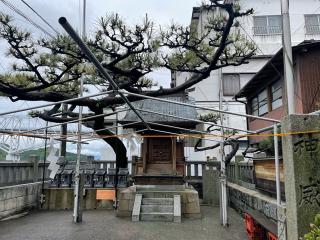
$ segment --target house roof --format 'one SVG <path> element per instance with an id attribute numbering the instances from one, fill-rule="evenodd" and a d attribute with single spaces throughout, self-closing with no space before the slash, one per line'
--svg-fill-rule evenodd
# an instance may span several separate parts
<path id="1" fill-rule="evenodd" d="M 264 66 L 259 72 L 255 74 L 251 80 L 235 95 L 235 99 L 244 97 L 248 98 L 254 94 L 260 89 L 268 82 L 272 81 L 278 74 L 279 78 L 283 73 L 283 49 L 281 48 Z M 292 48 L 293 54 L 294 59 L 296 54 L 300 52 L 320 47 L 320 41 L 311 40 L 309 41 L 304 41 L 298 45 Z"/>
<path id="2" fill-rule="evenodd" d="M 161 124 L 185 126 L 194 128 L 197 123 L 192 121 L 182 119 L 174 117 L 175 116 L 183 118 L 196 119 L 197 117 L 197 112 L 195 107 L 179 105 L 175 103 L 161 102 L 156 100 L 148 99 L 136 101 L 132 103 L 132 104 L 137 110 L 141 115 L 146 122 L 161 123 Z M 179 94 L 173 95 L 163 96 L 159 98 L 185 103 L 193 104 L 194 100 L 193 102 L 186 94 Z M 121 123 L 127 123 L 141 121 L 132 110 L 128 110 L 124 118 L 119 121 Z M 156 113 L 145 112 L 137 109 L 140 109 L 161 113 L 165 115 L 154 114 Z M 167 116 L 172 114 L 173 116 Z"/>

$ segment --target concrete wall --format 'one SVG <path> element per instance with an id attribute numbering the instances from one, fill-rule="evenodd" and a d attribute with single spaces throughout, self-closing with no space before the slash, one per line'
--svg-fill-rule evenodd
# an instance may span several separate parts
<path id="1" fill-rule="evenodd" d="M 255 190 L 251 190 L 236 184 L 228 182 L 229 203 L 231 207 L 232 207 L 240 213 L 242 214 L 246 212 L 252 213 L 253 211 L 256 215 L 254 217 L 257 221 L 265 227 L 268 226 L 271 228 L 275 228 L 274 230 L 277 232 L 278 238 L 280 240 L 286 239 L 286 207 L 283 203 L 280 208 L 277 206 L 276 199 L 265 195 Z"/>
<path id="2" fill-rule="evenodd" d="M 245 31 L 240 28 L 240 31 L 244 34 L 248 34 L 259 46 L 261 50 L 256 54 L 274 54 L 280 49 L 281 45 L 282 38 L 281 34 L 267 35 L 255 35 L 253 27 L 253 17 L 256 16 L 277 15 L 281 15 L 281 6 L 279 0 L 239 0 L 242 10 L 245 10 L 253 8 L 254 10 L 254 14 L 240 19 L 239 20 Z M 319 1 L 317 0 L 290 0 L 290 15 L 291 27 L 292 41 L 294 45 L 295 45 L 307 39 L 319 39 L 320 35 L 310 35 L 306 34 L 304 14 L 320 14 Z M 198 30 L 203 31 L 205 26 L 208 21 L 208 17 L 212 16 L 214 12 L 203 11 L 200 17 L 198 24 Z"/>
<path id="3" fill-rule="evenodd" d="M 44 193 L 46 197 L 46 200 L 44 204 L 43 209 L 48 210 L 69 210 L 73 209 L 74 201 L 74 188 L 46 188 Z M 87 210 L 98 209 L 113 209 L 113 201 L 109 200 L 97 200 L 96 195 L 97 190 L 104 190 L 102 189 L 86 188 L 82 196 L 82 200 L 80 204 L 82 205 L 83 209 Z"/>
<path id="4" fill-rule="evenodd" d="M 17 185 L 5 187 L 0 187 L 0 219 L 2 219 L 15 214 L 34 208 L 38 207 L 38 202 L 41 189 L 41 182 L 36 182 L 38 183 L 33 183 Z"/>

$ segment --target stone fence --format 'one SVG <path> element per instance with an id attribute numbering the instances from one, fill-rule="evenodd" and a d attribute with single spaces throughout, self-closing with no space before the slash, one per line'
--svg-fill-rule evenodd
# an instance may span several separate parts
<path id="1" fill-rule="evenodd" d="M 39 162 L 39 156 L 30 156 L 29 161 L 21 161 L 17 162 L 7 161 L 0 161 L 0 187 L 4 186 L 8 186 L 28 183 L 35 182 L 42 180 L 43 174 L 43 169 L 44 165 L 43 162 Z M 49 163 L 45 163 L 45 172 L 44 176 L 46 181 L 49 175 L 48 171 L 48 167 Z"/>
<path id="2" fill-rule="evenodd" d="M 241 185 L 250 189 L 254 189 L 255 187 L 254 169 L 253 164 L 252 162 L 246 162 L 234 161 L 236 162 L 231 162 L 227 167 L 227 173 L 228 181 L 234 183 Z"/>

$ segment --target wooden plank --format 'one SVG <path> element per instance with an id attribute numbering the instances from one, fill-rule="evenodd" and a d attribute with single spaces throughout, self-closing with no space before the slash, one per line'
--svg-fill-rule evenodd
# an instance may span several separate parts
<path id="1" fill-rule="evenodd" d="M 97 189 L 96 192 L 96 199 L 99 200 L 111 200 L 115 201 L 116 197 L 115 198 L 116 194 L 114 193 L 116 193 L 114 189 L 102 190 Z"/>
<path id="2" fill-rule="evenodd" d="M 173 174 L 172 169 L 172 163 L 148 163 L 146 173 L 149 174 L 166 175 L 171 175 Z"/>
<path id="3" fill-rule="evenodd" d="M 146 173 L 146 169 L 147 155 L 148 139 L 149 138 L 144 138 L 144 142 L 142 144 L 142 158 L 143 162 L 142 165 L 143 173 Z"/>
<path id="4" fill-rule="evenodd" d="M 187 167 L 187 176 L 190 177 L 191 177 L 191 164 L 188 164 Z"/>
<path id="5" fill-rule="evenodd" d="M 275 181 L 276 176 L 275 175 L 275 164 L 273 159 L 269 159 L 271 160 L 258 160 L 254 161 L 254 166 L 256 178 L 267 179 L 265 180 Z M 284 161 L 280 160 L 280 181 L 283 182 L 284 182 L 284 175 L 283 162 Z"/>

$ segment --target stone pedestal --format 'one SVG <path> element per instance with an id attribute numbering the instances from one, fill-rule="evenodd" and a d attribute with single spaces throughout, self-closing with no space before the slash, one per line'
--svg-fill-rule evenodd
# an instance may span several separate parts
<path id="1" fill-rule="evenodd" d="M 287 239 L 298 239 L 309 231 L 309 225 L 313 220 L 315 215 L 320 212 L 320 140 L 320 132 L 315 131 L 320 129 L 320 117 L 313 115 L 291 115 L 281 119 L 282 133 L 289 135 L 282 137 L 285 183 L 286 207 L 287 235 L 288 233 Z"/>
<path id="2" fill-rule="evenodd" d="M 203 190 L 203 202 L 207 204 L 210 204 L 214 206 L 219 206 L 219 171 L 214 168 L 215 167 L 210 166 L 206 166 L 206 168 L 202 170 Z"/>
<path id="3" fill-rule="evenodd" d="M 186 187 L 185 185 L 137 185 L 126 188 L 120 191 L 119 198 L 119 205 L 117 211 L 117 217 L 131 217 L 133 209 L 135 197 L 136 194 L 141 194 L 143 198 L 172 198 L 176 195 L 179 195 L 181 199 L 181 213 L 182 217 L 186 218 L 197 219 L 201 218 L 200 206 L 198 192 L 191 186 Z"/>

